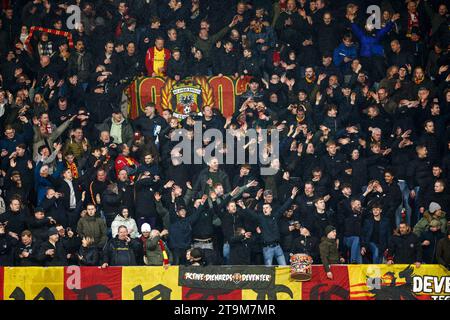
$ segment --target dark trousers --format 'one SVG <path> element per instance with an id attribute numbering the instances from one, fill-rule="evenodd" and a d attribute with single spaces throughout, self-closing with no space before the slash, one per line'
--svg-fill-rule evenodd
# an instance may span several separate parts
<path id="1" fill-rule="evenodd" d="M 175 248 L 173 250 L 172 248 L 173 260 L 173 265 L 184 265 L 187 263 L 186 256 L 187 249 L 183 249 Z"/>

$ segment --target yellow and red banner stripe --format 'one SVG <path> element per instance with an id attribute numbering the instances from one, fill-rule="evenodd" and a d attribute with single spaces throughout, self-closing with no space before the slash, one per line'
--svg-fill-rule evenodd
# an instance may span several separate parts
<path id="1" fill-rule="evenodd" d="M 179 270 L 178 266 L 162 267 L 111 267 L 104 269 L 97 267 L 8 267 L 0 268 L 0 300 L 7 300 L 388 300 L 429 300 L 450 295 L 450 272 L 440 265 L 422 265 L 419 269 L 412 265 L 333 265 L 331 269 L 333 276 L 332 280 L 327 278 L 323 266 L 318 265 L 312 267 L 312 280 L 305 282 L 291 281 L 289 267 L 274 267 L 275 281 L 270 287 L 263 289 L 230 290 L 222 288 L 192 288 L 179 285 Z M 229 271 L 232 266 L 218 267 Z M 250 271 L 253 266 L 248 266 Z"/>

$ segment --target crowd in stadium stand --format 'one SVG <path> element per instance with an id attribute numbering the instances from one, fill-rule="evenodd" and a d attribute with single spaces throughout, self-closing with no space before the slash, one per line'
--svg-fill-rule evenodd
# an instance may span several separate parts
<path id="1" fill-rule="evenodd" d="M 79 265 L 85 266 L 172 265 L 288 265 L 291 254 L 303 253 L 312 257 L 315 264 L 323 263 L 327 272 L 334 263 L 440 264 L 450 268 L 450 230 L 446 215 L 450 209 L 450 125 L 449 14 L 445 0 L 368 1 L 360 0 L 127 0 L 3 0 L 0 22 L 0 140 L 1 162 L 0 266 L 46 266 Z M 172 111 L 148 102 L 140 116 L 132 120 L 123 100 L 123 90 L 138 76 L 160 76 L 182 81 L 190 76 L 251 77 L 247 90 L 239 97 L 232 117 L 224 117 L 216 106 L 203 106 L 180 121 Z M 193 127 L 200 121 L 202 128 L 230 132 L 236 142 L 244 139 L 246 157 L 264 147 L 266 156 L 273 154 L 271 141 L 261 146 L 263 129 L 275 129 L 279 134 L 279 158 L 267 163 L 221 163 L 218 158 L 227 149 L 214 140 L 202 139 L 193 153 L 199 154 L 214 146 L 217 157 L 199 165 L 180 162 L 180 151 L 173 137 L 181 127 L 188 131 L 187 139 L 196 140 Z M 70 30 L 70 4 L 81 8 L 81 20 Z M 365 9 L 372 4 L 379 5 L 381 17 L 369 17 Z M 263 167 L 279 169 L 275 175 L 261 175 Z M 257 140 L 245 137 L 248 130 L 259 132 Z"/>

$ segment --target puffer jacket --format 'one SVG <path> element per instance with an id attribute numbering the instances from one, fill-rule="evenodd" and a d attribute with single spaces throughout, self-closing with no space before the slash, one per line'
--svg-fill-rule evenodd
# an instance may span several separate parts
<path id="1" fill-rule="evenodd" d="M 397 264 L 410 264 L 422 261 L 422 247 L 419 239 L 416 234 L 411 232 L 405 235 L 395 234 L 392 238 L 389 245 L 388 254 L 388 260 L 393 260 Z"/>
<path id="2" fill-rule="evenodd" d="M 118 228 L 123 225 L 123 226 L 127 227 L 129 234 L 130 238 L 137 238 L 139 237 L 139 233 L 138 228 L 136 222 L 133 218 L 129 217 L 130 218 L 125 218 L 121 215 L 117 215 L 111 225 L 112 235 L 113 239 L 116 236 L 118 232 Z"/>

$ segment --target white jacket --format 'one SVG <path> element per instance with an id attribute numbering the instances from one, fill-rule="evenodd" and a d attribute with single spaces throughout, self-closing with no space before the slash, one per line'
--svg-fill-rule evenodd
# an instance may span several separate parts
<path id="1" fill-rule="evenodd" d="M 137 238 L 140 236 L 137 225 L 134 219 L 130 217 L 126 219 L 123 217 L 119 215 L 117 215 L 111 225 L 112 235 L 114 239 L 118 233 L 118 228 L 122 225 L 126 226 L 128 230 L 131 239 L 132 238 Z"/>

